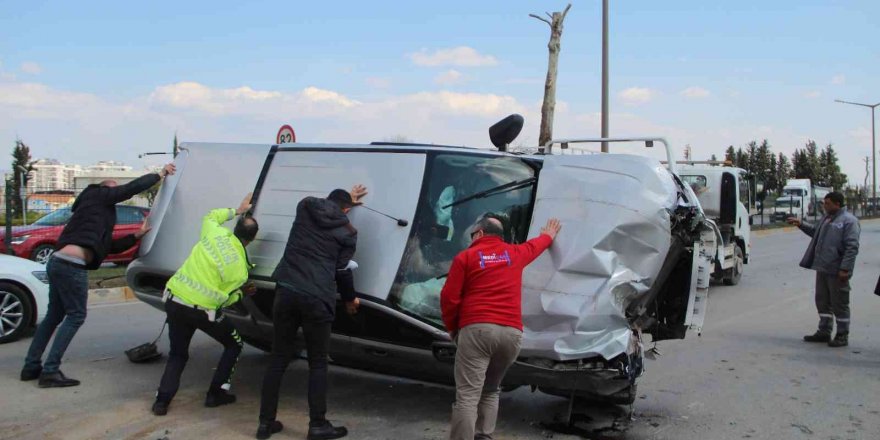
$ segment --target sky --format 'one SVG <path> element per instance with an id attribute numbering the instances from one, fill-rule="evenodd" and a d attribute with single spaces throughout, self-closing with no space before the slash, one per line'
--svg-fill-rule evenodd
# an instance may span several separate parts
<path id="1" fill-rule="evenodd" d="M 293 125 L 299 142 L 364 143 L 401 137 L 420 142 L 490 147 L 486 128 L 509 113 L 522 113 L 527 123 L 515 146 L 532 146 L 537 143 L 550 28 L 528 14 L 565 9 L 565 1 L 325 2 L 222 1 L 74 2 L 0 0 L 0 144 L 12 148 L 18 137 L 31 147 L 34 158 L 48 157 L 78 164 L 114 159 L 138 167 L 158 164 L 163 155 L 139 160 L 138 153 L 169 150 L 175 133 L 181 141 L 272 143 L 281 124 Z M 870 109 L 834 103 L 834 99 L 880 103 L 880 1 L 740 0 L 736 2 L 611 0 L 610 17 L 610 136 L 664 136 L 678 151 L 690 144 L 695 160 L 721 156 L 728 145 L 743 146 L 752 140 L 767 139 L 775 151 L 789 154 L 812 138 L 822 147 L 832 142 L 851 181 L 861 183 L 865 176 L 864 158 L 872 153 Z M 575 0 L 565 21 L 560 58 L 554 138 L 599 137 L 601 99 L 601 0 Z"/>

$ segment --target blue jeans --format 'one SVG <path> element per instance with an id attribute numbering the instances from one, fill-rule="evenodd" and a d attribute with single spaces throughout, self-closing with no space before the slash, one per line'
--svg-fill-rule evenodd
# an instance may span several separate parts
<path id="1" fill-rule="evenodd" d="M 46 268 L 49 280 L 49 303 L 46 316 L 39 326 L 34 336 L 25 361 L 25 369 L 33 371 L 41 368 L 41 363 L 42 356 L 53 334 L 58 329 L 53 344 L 42 368 L 43 373 L 55 373 L 59 371 L 62 358 L 71 341 L 86 318 L 86 310 L 88 295 L 88 277 L 86 268 L 55 258 L 50 258 Z"/>

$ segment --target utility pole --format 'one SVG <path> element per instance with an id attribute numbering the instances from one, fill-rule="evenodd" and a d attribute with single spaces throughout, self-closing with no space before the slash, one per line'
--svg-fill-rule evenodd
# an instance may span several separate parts
<path id="1" fill-rule="evenodd" d="M 872 181 L 871 202 L 872 200 L 871 209 L 872 212 L 876 211 L 876 206 L 878 203 L 876 189 L 877 191 L 876 170 L 876 142 L 875 119 L 875 108 L 880 106 L 880 102 L 874 105 L 861 103 L 851 102 L 840 100 L 835 100 L 835 102 L 871 108 L 872 136 Z"/>
<path id="2" fill-rule="evenodd" d="M 608 18 L 609 12 L 609 0 L 603 0 L 602 25 L 602 81 L 601 104 L 601 138 L 608 138 L 609 134 L 609 47 L 609 38 L 608 33 L 609 22 Z M 609 151 L 607 142 L 601 142 L 601 151 L 606 154 Z"/>

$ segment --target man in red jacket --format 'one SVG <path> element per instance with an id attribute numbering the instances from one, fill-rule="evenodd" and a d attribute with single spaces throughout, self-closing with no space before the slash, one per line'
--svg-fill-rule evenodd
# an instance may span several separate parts
<path id="1" fill-rule="evenodd" d="M 511 245 L 503 241 L 503 226 L 499 220 L 484 216 L 473 228 L 471 246 L 457 255 L 453 260 L 447 280 L 441 292 L 442 317 L 446 327 L 457 346 L 455 363 L 456 401 L 453 407 L 450 440 L 491 439 L 496 425 L 501 382 L 507 370 L 517 357 L 520 349 L 523 330 L 521 304 L 523 269 L 551 245 L 561 227 L 558 219 L 550 219 L 541 231 L 541 235 L 521 245 Z"/>

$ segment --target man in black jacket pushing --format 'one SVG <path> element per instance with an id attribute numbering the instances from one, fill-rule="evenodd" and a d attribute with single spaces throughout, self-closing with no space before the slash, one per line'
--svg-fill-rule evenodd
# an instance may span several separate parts
<path id="1" fill-rule="evenodd" d="M 116 204 L 129 199 L 153 186 L 165 176 L 175 174 L 174 164 L 166 164 L 160 172 L 148 174 L 121 186 L 111 180 L 87 186 L 72 205 L 72 216 L 62 232 L 54 253 L 46 265 L 50 285 L 48 310 L 46 316 L 37 329 L 28 352 L 20 377 L 22 381 L 39 379 L 38 387 L 47 388 L 78 386 L 80 382 L 65 376 L 60 370 L 61 360 L 68 346 L 85 320 L 88 295 L 88 270 L 98 269 L 107 255 L 122 252 L 134 246 L 149 230 L 146 221 L 138 232 L 118 239 L 113 239 L 113 232 L 116 222 Z M 55 339 L 45 362 L 42 364 L 42 356 L 57 327 Z"/>
<path id="2" fill-rule="evenodd" d="M 265 440 L 284 427 L 276 419 L 281 378 L 295 354 L 294 343 L 298 329 L 302 327 L 308 354 L 309 372 L 308 398 L 310 411 L 308 440 L 336 439 L 348 435 L 345 427 L 335 427 L 326 419 L 327 363 L 332 324 L 334 320 L 337 290 L 341 295 L 349 314 L 356 313 L 359 303 L 354 290 L 350 262 L 356 248 L 357 232 L 346 215 L 367 193 L 365 186 L 357 185 L 350 192 L 337 188 L 326 198 L 307 197 L 298 204 L 295 218 L 283 256 L 273 275 L 277 284 L 273 310 L 274 337 L 270 362 L 263 382 L 260 421 L 256 437 Z"/>

